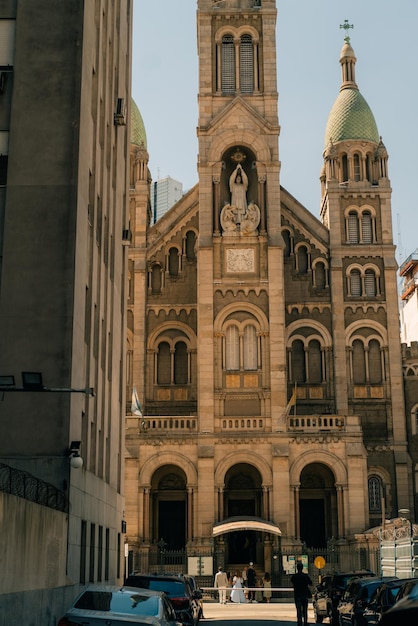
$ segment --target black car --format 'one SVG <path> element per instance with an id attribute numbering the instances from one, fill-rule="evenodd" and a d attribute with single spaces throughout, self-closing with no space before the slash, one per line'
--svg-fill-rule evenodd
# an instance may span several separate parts
<path id="1" fill-rule="evenodd" d="M 408 596 L 398 602 L 383 615 L 379 626 L 416 626 L 418 623 L 418 599 Z"/>
<path id="2" fill-rule="evenodd" d="M 375 577 L 354 578 L 350 581 L 338 607 L 340 626 L 367 626 L 363 613 L 369 605 L 372 597 L 374 593 L 382 584 L 396 579 L 396 577 Z"/>
<path id="3" fill-rule="evenodd" d="M 201 615 L 201 604 L 202 594 L 198 589 L 193 590 L 187 577 L 181 574 L 143 573 L 138 573 L 134 572 L 128 576 L 125 582 L 125 586 L 138 587 L 155 591 L 162 591 L 167 595 L 173 606 L 178 620 L 189 626 L 197 626 Z"/>
<path id="4" fill-rule="evenodd" d="M 404 579 L 402 586 L 400 588 L 396 597 L 396 603 L 405 598 L 418 599 L 418 578 L 411 578 L 409 579 Z"/>
<path id="5" fill-rule="evenodd" d="M 338 626 L 339 618 L 337 608 L 343 594 L 347 587 L 349 581 L 354 577 L 358 578 L 376 576 L 371 570 L 365 569 L 360 570 L 355 570 L 339 572 L 332 574 L 324 575 L 321 582 L 317 587 L 316 591 L 313 597 L 313 606 L 316 623 L 322 623 L 327 616 L 332 626 Z"/>
<path id="6" fill-rule="evenodd" d="M 397 600 L 401 588 L 404 588 L 410 584 L 414 584 L 418 587 L 418 579 L 403 579 L 395 580 L 384 583 L 377 589 L 372 597 L 369 605 L 363 614 L 364 619 L 368 626 L 373 626 L 380 624 L 383 614 L 393 606 Z"/>

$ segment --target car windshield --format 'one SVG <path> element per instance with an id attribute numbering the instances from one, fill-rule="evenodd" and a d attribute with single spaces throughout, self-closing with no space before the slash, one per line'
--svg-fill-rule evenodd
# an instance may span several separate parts
<path id="1" fill-rule="evenodd" d="M 92 591 L 86 590 L 73 606 L 77 609 L 100 611 L 109 611 L 119 613 L 152 616 L 158 616 L 159 610 L 160 598 L 156 596 L 151 597 L 143 594 L 132 591 L 130 592 L 126 591 L 122 592 Z"/>
<path id="2" fill-rule="evenodd" d="M 129 585 L 155 591 L 162 591 L 171 597 L 181 597 L 186 595 L 185 589 L 185 585 L 180 581 L 149 578 L 138 576 L 127 577 L 126 585 Z"/>

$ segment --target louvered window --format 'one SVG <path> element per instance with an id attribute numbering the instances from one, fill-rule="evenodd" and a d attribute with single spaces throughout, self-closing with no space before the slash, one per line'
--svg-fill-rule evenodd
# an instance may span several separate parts
<path id="1" fill-rule="evenodd" d="M 359 243 L 359 230 L 358 217 L 356 212 L 350 212 L 348 216 L 347 229 L 348 227 L 348 243 Z"/>
<path id="2" fill-rule="evenodd" d="M 364 281 L 365 285 L 365 290 L 366 296 L 373 297 L 377 296 L 376 295 L 376 278 L 374 270 L 368 269 L 365 273 Z"/>
<path id="3" fill-rule="evenodd" d="M 293 382 L 304 383 L 306 382 L 306 372 L 305 351 L 303 343 L 299 340 L 295 340 L 292 345 L 291 360 L 292 376 Z"/>
<path id="4" fill-rule="evenodd" d="M 372 243 L 373 239 L 372 226 L 372 217 L 370 212 L 367 211 L 362 214 L 362 239 L 363 243 Z"/>
<path id="5" fill-rule="evenodd" d="M 254 55 L 252 39 L 250 35 L 242 35 L 240 43 L 240 89 L 241 93 L 252 93 L 254 90 Z"/>
<path id="6" fill-rule="evenodd" d="M 313 384 L 320 384 L 322 381 L 323 372 L 322 371 L 322 363 L 321 348 L 320 344 L 318 340 L 313 340 L 309 342 L 308 357 L 308 381 Z"/>
<path id="7" fill-rule="evenodd" d="M 235 50 L 233 38 L 231 35 L 225 35 L 222 40 L 222 50 L 221 63 L 222 67 L 221 74 L 221 85 L 223 94 L 235 94 Z"/>
<path id="8" fill-rule="evenodd" d="M 256 330 L 254 326 L 250 325 L 245 327 L 244 334 L 244 370 L 257 370 L 257 341 Z"/>
<path id="9" fill-rule="evenodd" d="M 354 180 L 356 181 L 360 181 L 361 179 L 361 169 L 360 158 L 358 154 L 355 154 L 353 159 L 354 175 Z"/>
<path id="10" fill-rule="evenodd" d="M 361 276 L 359 270 L 352 270 L 350 274 L 350 295 L 358 297 L 361 296 L 362 291 L 361 288 Z"/>
<path id="11" fill-rule="evenodd" d="M 240 365 L 239 360 L 239 334 L 237 326 L 229 326 L 226 332 L 226 370 L 239 370 Z"/>

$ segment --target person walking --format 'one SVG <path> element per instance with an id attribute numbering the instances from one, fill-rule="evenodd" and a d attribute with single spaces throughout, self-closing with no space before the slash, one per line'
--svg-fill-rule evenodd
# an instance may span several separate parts
<path id="1" fill-rule="evenodd" d="M 214 587 L 218 589 L 219 603 L 226 604 L 226 599 L 228 583 L 228 578 L 226 572 L 224 572 L 222 566 L 218 567 L 218 571 L 215 576 Z"/>
<path id="2" fill-rule="evenodd" d="M 253 567 L 253 562 L 250 562 L 249 566 L 247 570 L 248 595 L 248 599 L 250 603 L 254 601 L 255 599 L 255 589 L 254 589 L 256 585 L 256 573 Z"/>
<path id="3" fill-rule="evenodd" d="M 310 586 L 312 586 L 312 581 L 308 574 L 303 572 L 303 566 L 302 562 L 298 561 L 296 566 L 297 568 L 297 573 L 291 576 L 291 581 L 294 591 L 294 598 L 297 615 L 297 622 L 298 626 L 306 626 L 308 623 L 307 613 L 308 605 L 308 599 L 312 596 Z"/>
<path id="4" fill-rule="evenodd" d="M 262 579 L 263 595 L 263 600 L 268 603 L 270 602 L 272 596 L 271 585 L 271 581 L 270 574 L 266 571 Z"/>

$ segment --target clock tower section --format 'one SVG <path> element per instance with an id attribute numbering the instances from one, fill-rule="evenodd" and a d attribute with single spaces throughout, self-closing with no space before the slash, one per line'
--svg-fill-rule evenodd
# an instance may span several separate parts
<path id="1" fill-rule="evenodd" d="M 287 404 L 284 311 L 283 246 L 281 227 L 278 139 L 280 130 L 278 122 L 276 60 L 276 0 L 198 0 L 197 16 L 199 69 L 198 171 L 199 177 L 198 306 L 198 359 L 200 432 L 221 432 L 237 419 L 264 422 L 264 432 L 280 429 L 280 418 Z"/>

